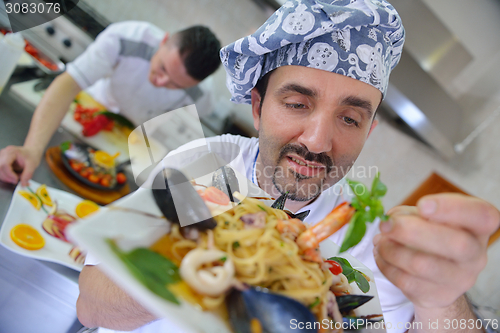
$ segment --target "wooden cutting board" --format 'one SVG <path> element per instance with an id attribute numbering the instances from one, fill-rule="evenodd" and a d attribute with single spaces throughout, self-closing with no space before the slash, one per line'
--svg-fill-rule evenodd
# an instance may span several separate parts
<path id="1" fill-rule="evenodd" d="M 81 182 L 76 178 L 67 170 L 62 161 L 60 147 L 56 146 L 55 147 L 51 147 L 46 150 L 45 158 L 49 166 L 54 173 L 63 183 L 74 191 L 80 196 L 86 199 L 91 200 L 99 204 L 106 205 L 130 193 L 130 186 L 127 184 L 120 189 L 115 191 L 104 191 L 93 188 Z"/>

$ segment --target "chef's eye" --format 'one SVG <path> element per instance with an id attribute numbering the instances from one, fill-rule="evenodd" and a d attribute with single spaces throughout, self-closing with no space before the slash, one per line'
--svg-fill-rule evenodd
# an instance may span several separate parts
<path id="1" fill-rule="evenodd" d="M 345 117 L 342 117 L 345 123 L 349 125 L 353 125 L 354 126 L 359 127 L 359 123 L 355 120 L 349 117 L 343 116 Z"/>
<path id="2" fill-rule="evenodd" d="M 304 104 L 300 103 L 285 103 L 285 105 L 287 108 L 296 109 L 304 109 L 306 106 Z"/>

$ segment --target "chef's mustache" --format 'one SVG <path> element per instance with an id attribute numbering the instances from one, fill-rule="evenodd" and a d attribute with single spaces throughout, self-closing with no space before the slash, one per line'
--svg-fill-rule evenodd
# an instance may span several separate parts
<path id="1" fill-rule="evenodd" d="M 282 160 L 285 156 L 290 153 L 294 153 L 303 158 L 304 160 L 313 162 L 320 163 L 326 167 L 327 173 L 330 172 L 333 167 L 333 162 L 331 158 L 327 155 L 323 153 L 318 154 L 310 152 L 306 147 L 302 146 L 296 146 L 291 144 L 287 144 L 280 150 L 280 154 L 278 160 L 278 162 Z"/>

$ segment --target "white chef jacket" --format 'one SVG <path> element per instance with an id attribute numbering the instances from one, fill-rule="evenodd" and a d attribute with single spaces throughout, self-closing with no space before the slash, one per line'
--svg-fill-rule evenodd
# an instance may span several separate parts
<path id="1" fill-rule="evenodd" d="M 259 151 L 258 138 L 248 138 L 228 134 L 220 136 L 195 140 L 169 153 L 163 164 L 158 166 L 158 168 L 175 166 L 180 167 L 198 159 L 201 155 L 205 154 L 204 150 L 195 150 L 190 148 L 198 147 L 209 143 L 208 150 L 214 151 L 220 156 L 233 168 L 245 176 L 257 186 L 255 164 Z M 359 244 L 347 251 L 366 266 L 373 272 L 385 322 L 388 328 L 387 332 L 394 333 L 405 332 L 404 324 L 412 321 L 414 310 L 413 304 L 403 295 L 401 291 L 385 278 L 376 265 L 373 253 L 373 246 L 372 239 L 379 231 L 378 220 L 373 223 L 368 223 L 365 236 Z M 347 199 L 339 190 L 339 186 L 347 186 L 344 179 L 324 192 L 312 203 L 302 208 L 298 212 L 310 210 L 310 214 L 305 218 L 305 222 L 312 225 L 322 220 L 336 206 Z M 137 333 L 152 333 L 156 332 L 169 333 L 176 333 L 181 332 L 166 319 L 162 319 L 141 327 L 132 332 Z M 209 145 L 216 142 L 228 142 L 239 146 L 241 153 L 240 158 L 234 159 L 237 154 L 231 147 L 224 149 L 221 156 L 221 149 L 214 150 Z M 329 238 L 337 244 L 341 244 L 348 226 L 346 225 Z M 88 257 L 85 264 L 98 264 L 94 257 Z M 117 331 L 100 328 L 98 333 L 119 333 Z M 183 155 L 182 150 L 190 152 Z M 152 175 L 158 173 L 153 170 Z"/>
<path id="2" fill-rule="evenodd" d="M 131 120 L 134 124 L 138 125 L 165 112 L 195 103 L 200 117 L 209 114 L 212 110 L 212 97 L 209 92 L 212 80 L 207 78 L 199 85 L 186 89 L 170 89 L 162 87 L 155 87 L 149 80 L 150 60 L 157 50 L 166 32 L 149 23 L 136 21 L 127 21 L 109 25 L 79 57 L 67 65 L 67 71 L 83 90 L 87 91 L 94 99 L 108 108 L 111 112 L 119 112 Z"/>

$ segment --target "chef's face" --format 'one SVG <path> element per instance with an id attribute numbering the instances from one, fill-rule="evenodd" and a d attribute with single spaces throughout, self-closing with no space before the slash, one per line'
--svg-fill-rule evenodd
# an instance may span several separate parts
<path id="1" fill-rule="evenodd" d="M 175 41 L 175 36 L 170 38 L 168 32 L 160 45 L 158 50 L 152 57 L 150 63 L 149 80 L 155 87 L 163 87 L 171 89 L 185 89 L 197 85 L 200 81 L 193 78 L 188 74 Z"/>
<path id="2" fill-rule="evenodd" d="M 378 122 L 374 119 L 375 111 L 381 100 L 381 91 L 363 82 L 341 75 L 321 70 L 298 66 L 283 66 L 275 70 L 270 76 L 262 107 L 260 107 L 261 98 L 256 88 L 252 90 L 252 109 L 254 125 L 259 132 L 259 149 L 257 173 L 259 183 L 266 182 L 273 192 L 277 190 L 282 194 L 288 190 L 290 200 L 303 201 L 310 201 L 319 195 L 322 191 L 336 183 L 346 174 L 357 158 L 367 138 Z M 270 185 L 271 181 L 275 188 Z"/>

